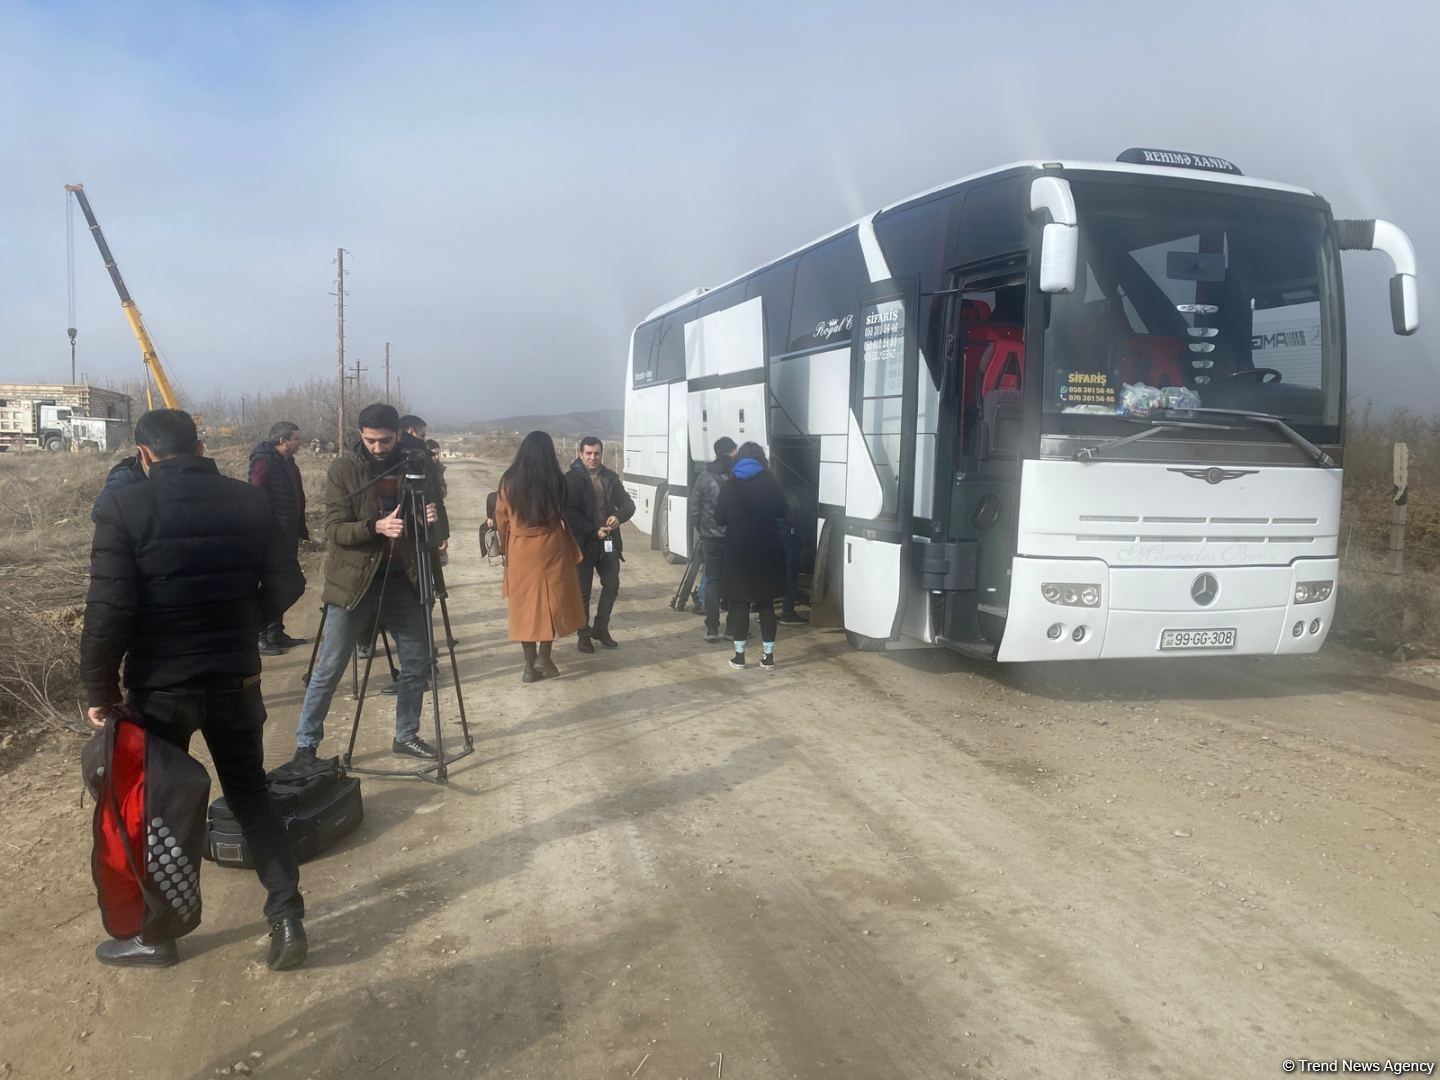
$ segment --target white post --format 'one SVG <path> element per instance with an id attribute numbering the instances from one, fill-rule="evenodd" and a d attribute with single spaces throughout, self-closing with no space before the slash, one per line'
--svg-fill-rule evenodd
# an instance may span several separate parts
<path id="1" fill-rule="evenodd" d="M 1401 575 L 1403 568 L 1403 558 L 1408 495 L 1408 446 L 1404 443 L 1395 443 L 1393 450 L 1393 468 L 1392 513 L 1390 533 L 1390 565 L 1389 572 L 1393 575 Z"/>

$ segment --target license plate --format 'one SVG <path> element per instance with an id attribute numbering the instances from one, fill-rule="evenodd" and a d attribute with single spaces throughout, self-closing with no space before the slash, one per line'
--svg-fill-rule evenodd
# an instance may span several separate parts
<path id="1" fill-rule="evenodd" d="M 1236 646 L 1237 631 L 1233 628 L 1220 628 L 1216 629 L 1196 629 L 1192 630 L 1170 629 L 1162 631 L 1159 649 L 1166 650 L 1211 649 L 1232 649 Z"/>

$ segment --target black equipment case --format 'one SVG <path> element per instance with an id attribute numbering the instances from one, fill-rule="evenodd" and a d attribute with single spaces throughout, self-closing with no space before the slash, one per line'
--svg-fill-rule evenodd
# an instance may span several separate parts
<path id="1" fill-rule="evenodd" d="M 348 776 L 336 757 L 310 763 L 288 762 L 267 774 L 271 797 L 284 822 L 291 849 L 298 862 L 303 862 L 321 853 L 357 827 L 364 820 L 359 778 Z M 239 826 L 225 799 L 221 797 L 210 804 L 206 833 L 205 856 L 222 866 L 252 868 L 254 863 Z"/>

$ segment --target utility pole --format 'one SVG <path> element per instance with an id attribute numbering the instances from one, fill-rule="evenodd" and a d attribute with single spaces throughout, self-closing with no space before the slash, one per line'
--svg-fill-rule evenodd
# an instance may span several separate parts
<path id="1" fill-rule="evenodd" d="M 388 404 L 390 401 L 390 342 L 385 342 L 385 399 Z"/>
<path id="2" fill-rule="evenodd" d="M 362 372 L 370 370 L 368 368 L 362 367 L 358 357 L 354 364 L 354 369 L 353 380 L 355 388 L 355 394 L 358 401 L 361 390 L 361 378 Z"/>
<path id="3" fill-rule="evenodd" d="M 338 356 L 337 441 L 337 452 L 342 452 L 345 445 L 345 384 L 346 380 L 345 359 L 344 310 L 344 280 L 346 273 L 344 266 L 344 257 L 347 250 L 337 247 L 337 260 L 338 270 L 336 279 Z"/>

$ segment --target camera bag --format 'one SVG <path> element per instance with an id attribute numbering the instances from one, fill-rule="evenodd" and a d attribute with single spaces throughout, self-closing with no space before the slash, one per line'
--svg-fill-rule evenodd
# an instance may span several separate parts
<path id="1" fill-rule="evenodd" d="M 303 862 L 320 854 L 357 827 L 364 818 L 359 778 L 348 776 L 337 757 L 310 762 L 288 762 L 266 774 L 269 791 L 284 824 L 288 841 L 297 862 Z M 205 855 L 221 866 L 253 868 L 254 862 L 239 825 L 225 798 L 221 797 L 211 804 L 208 817 Z"/>
<path id="2" fill-rule="evenodd" d="M 185 751 L 147 731 L 126 712 L 117 710 L 82 751 L 82 778 L 94 801 L 92 869 L 104 930 L 116 939 L 140 937 L 149 942 L 173 940 L 194 930 L 201 921 L 199 862 L 205 848 L 205 808 L 211 784 L 205 768 Z"/>

